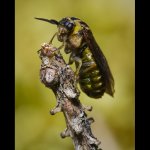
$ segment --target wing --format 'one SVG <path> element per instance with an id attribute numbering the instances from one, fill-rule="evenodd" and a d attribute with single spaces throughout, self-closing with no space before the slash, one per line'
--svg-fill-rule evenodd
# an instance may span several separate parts
<path id="1" fill-rule="evenodd" d="M 113 96 L 114 92 L 115 92 L 114 87 L 114 80 L 111 72 L 107 61 L 103 53 L 102 52 L 102 51 L 98 45 L 91 31 L 88 27 L 86 23 L 82 22 L 81 25 L 82 23 L 84 27 L 82 31 L 82 32 L 84 39 L 92 53 L 96 63 L 97 64 L 99 69 L 101 73 L 104 78 L 104 81 L 106 85 L 106 93 L 107 93 L 112 96 Z"/>

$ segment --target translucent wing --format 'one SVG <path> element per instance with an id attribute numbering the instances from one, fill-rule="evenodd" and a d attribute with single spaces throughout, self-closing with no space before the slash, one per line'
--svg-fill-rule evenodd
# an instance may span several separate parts
<path id="1" fill-rule="evenodd" d="M 81 32 L 83 35 L 84 39 L 92 53 L 96 63 L 104 79 L 104 80 L 106 87 L 106 93 L 107 93 L 112 96 L 113 96 L 115 91 L 114 88 L 114 80 L 111 72 L 107 61 L 103 53 L 102 52 L 102 51 L 98 45 L 90 29 L 89 29 L 87 24 L 83 22 L 80 23 L 83 24 L 84 27 L 82 31 Z"/>

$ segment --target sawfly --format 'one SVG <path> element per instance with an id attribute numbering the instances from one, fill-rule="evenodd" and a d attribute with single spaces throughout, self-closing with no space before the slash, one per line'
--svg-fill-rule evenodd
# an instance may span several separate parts
<path id="1" fill-rule="evenodd" d="M 64 17 L 66 18 L 62 18 L 59 22 L 53 19 L 35 18 L 36 19 L 48 22 L 52 24 L 57 25 L 58 31 L 55 35 L 57 36 L 58 41 L 63 42 L 65 48 L 64 50 L 66 54 L 70 53 L 69 64 L 72 64 L 74 61 L 76 66 L 76 70 L 75 74 L 79 77 L 79 83 L 82 90 L 85 93 L 90 97 L 94 98 L 98 98 L 102 97 L 105 92 L 111 96 L 113 96 L 115 91 L 114 88 L 114 79 L 113 77 L 107 61 L 101 49 L 97 43 L 90 28 L 89 27 L 86 23 L 79 19 L 74 17 Z"/>

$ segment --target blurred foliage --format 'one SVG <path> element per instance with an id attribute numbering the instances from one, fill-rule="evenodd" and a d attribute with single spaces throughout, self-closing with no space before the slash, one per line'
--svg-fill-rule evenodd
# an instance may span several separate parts
<path id="1" fill-rule="evenodd" d="M 74 16 L 79 18 L 86 22 L 90 27 L 95 37 L 107 59 L 113 74 L 115 81 L 115 93 L 114 98 L 112 98 L 106 94 L 101 100 L 95 100 L 88 97 L 82 92 L 80 98 L 83 104 L 92 105 L 94 109 L 92 112 L 88 113 L 89 116 L 93 116 L 96 122 L 92 126 L 93 134 L 102 142 L 101 147 L 105 150 L 134 150 L 134 102 L 134 54 L 134 7 L 135 3 L 134 0 L 81 0 L 33 0 L 16 0 L 15 3 L 15 70 L 15 150 L 73 150 L 72 140 L 69 138 L 62 140 L 58 134 L 65 129 L 65 121 L 63 115 L 60 113 L 50 117 L 49 112 L 50 108 L 54 107 L 56 103 L 54 94 L 42 84 L 40 82 L 39 76 L 40 60 L 36 52 L 40 47 L 43 42 L 48 42 L 52 36 L 57 30 L 56 26 L 43 22 L 35 20 L 34 17 L 40 17 L 59 20 L 64 17 L 69 16 Z M 60 42 L 55 41 L 56 46 L 60 45 Z M 62 53 L 66 60 L 69 57 Z"/>

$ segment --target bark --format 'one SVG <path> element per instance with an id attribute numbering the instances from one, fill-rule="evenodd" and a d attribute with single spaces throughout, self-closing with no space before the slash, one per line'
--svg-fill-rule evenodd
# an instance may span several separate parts
<path id="1" fill-rule="evenodd" d="M 41 61 L 42 61 L 40 71 L 40 79 L 43 84 L 47 87 L 53 90 L 54 93 L 56 97 L 57 104 L 55 108 L 50 111 L 51 115 L 53 115 L 57 113 L 58 112 L 63 112 L 65 119 L 67 128 L 60 134 L 62 138 L 69 137 L 69 136 L 72 138 L 75 150 L 101 150 L 99 147 L 100 142 L 92 133 L 90 124 L 94 122 L 94 118 L 88 118 L 86 112 L 85 114 L 85 110 L 91 111 L 92 110 L 91 106 L 87 107 L 83 106 L 80 101 L 79 99 L 80 93 L 77 87 L 77 81 L 73 71 L 70 66 L 66 64 L 63 58 L 58 49 L 51 44 L 49 44 L 43 43 L 42 48 L 38 51 Z"/>

